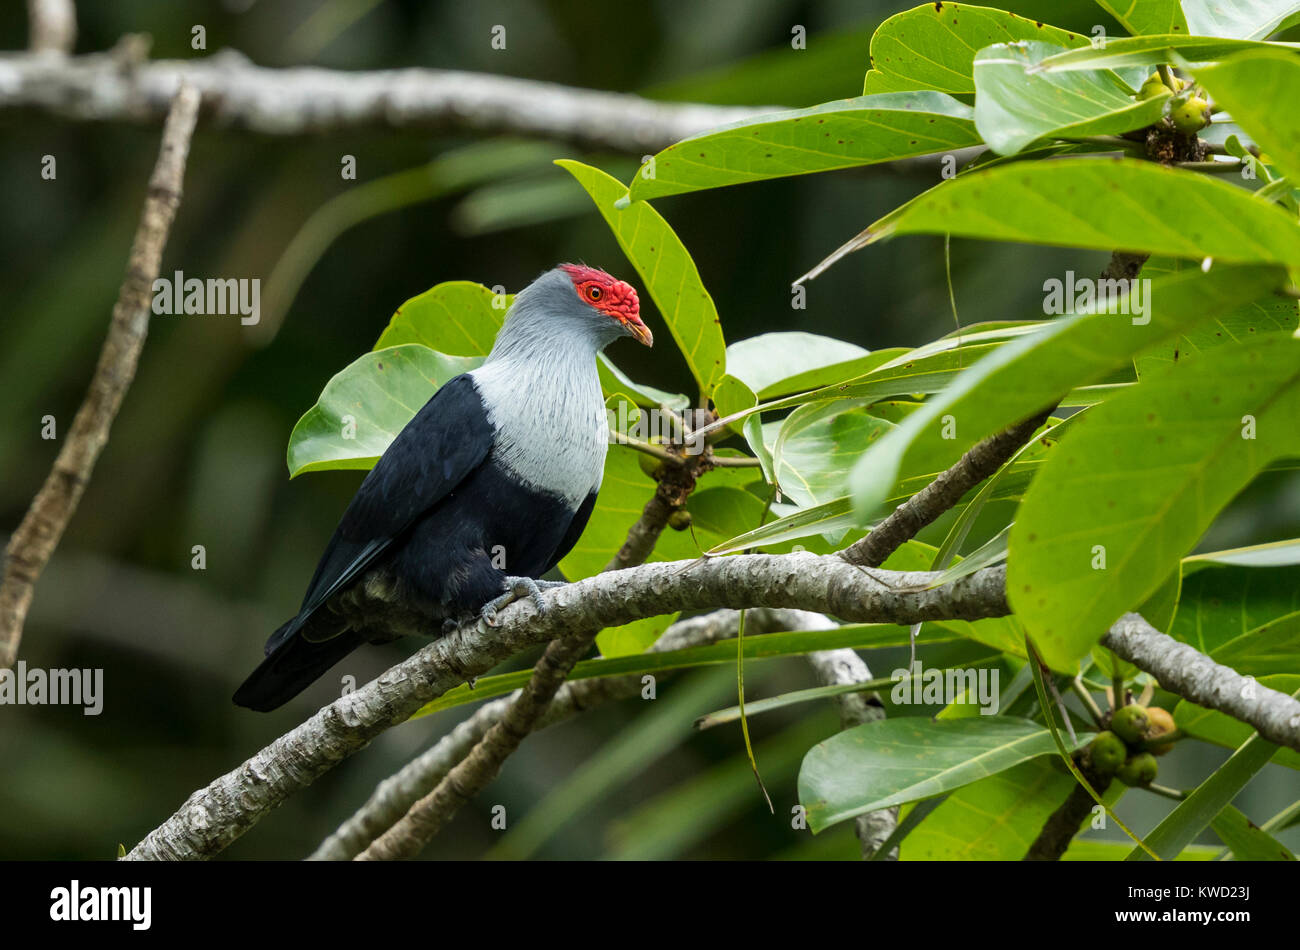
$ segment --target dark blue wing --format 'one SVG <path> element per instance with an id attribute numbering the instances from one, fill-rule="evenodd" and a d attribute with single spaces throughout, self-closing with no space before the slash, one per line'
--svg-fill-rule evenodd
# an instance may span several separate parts
<path id="1" fill-rule="evenodd" d="M 323 555 L 307 591 L 296 621 L 285 625 L 267 642 L 267 653 L 294 633 L 321 604 L 355 580 L 423 515 L 444 498 L 488 457 L 493 443 L 494 432 L 481 397 L 470 375 L 458 375 L 441 387 L 401 431 L 366 477 L 351 501 Z"/>

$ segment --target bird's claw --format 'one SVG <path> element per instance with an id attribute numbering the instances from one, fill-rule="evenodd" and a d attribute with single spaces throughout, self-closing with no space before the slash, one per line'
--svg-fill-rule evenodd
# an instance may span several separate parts
<path id="1" fill-rule="evenodd" d="M 511 602 L 526 596 L 532 601 L 539 614 L 546 614 L 549 609 L 542 594 L 543 590 L 566 586 L 566 582 L 538 580 L 529 577 L 515 576 L 504 577 L 507 591 L 482 606 L 480 610 L 480 618 L 487 627 L 496 627 L 500 625 L 497 617 L 499 611 Z"/>

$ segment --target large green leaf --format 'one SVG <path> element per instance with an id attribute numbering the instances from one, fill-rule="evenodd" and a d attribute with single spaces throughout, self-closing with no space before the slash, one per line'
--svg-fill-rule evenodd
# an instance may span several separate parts
<path id="1" fill-rule="evenodd" d="M 1169 274 L 1151 284 L 1140 296 L 1117 298 L 1091 312 L 1062 318 L 1035 333 L 1002 345 L 955 379 L 941 394 L 929 400 L 859 459 L 849 480 L 861 515 L 873 511 L 894 487 L 899 475 L 916 471 L 916 458 L 923 455 L 936 471 L 951 465 L 978 440 L 1058 402 L 1070 389 L 1097 381 L 1137 353 L 1171 337 L 1181 329 L 1252 301 L 1283 281 L 1279 270 L 1263 267 L 1219 267 L 1205 274 L 1196 269 Z M 1140 304 L 1146 315 L 1122 315 L 1121 309 L 1136 311 Z"/>
<path id="2" fill-rule="evenodd" d="M 1190 33 L 1200 35 L 1252 39 L 1262 39 L 1300 19 L 1300 3 L 1295 0 L 1181 0 Z"/>
<path id="3" fill-rule="evenodd" d="M 1144 376 L 1183 365 L 1188 358 L 1224 345 L 1242 343 L 1271 334 L 1292 334 L 1300 323 L 1300 302 L 1277 294 L 1256 300 L 1241 307 L 1189 325 L 1174 336 L 1140 353 L 1135 360 L 1139 376 Z M 1142 276 L 1152 278 L 1195 268 L 1192 262 L 1166 258 L 1152 258 L 1143 265 Z"/>
<path id="4" fill-rule="evenodd" d="M 809 507 L 843 496 L 846 492 L 847 473 L 852 464 L 870 445 L 895 426 L 851 402 L 837 402 L 810 404 L 795 410 L 779 427 L 779 434 L 770 448 L 775 479 L 783 494 L 801 507 Z"/>
<path id="5" fill-rule="evenodd" d="M 643 280 L 699 386 L 702 400 L 706 400 L 725 373 L 725 343 L 717 311 L 687 250 L 664 219 L 645 202 L 636 202 L 622 209 L 614 204 L 627 195 L 626 187 L 600 170 L 576 161 L 562 160 L 556 163 L 567 170 L 589 194 L 628 258 Z"/>
<path id="6" fill-rule="evenodd" d="M 1225 108 L 1231 113 L 1233 121 L 1244 129 L 1281 173 L 1294 180 L 1300 180 L 1300 116 L 1294 102 L 1295 91 L 1300 88 L 1300 54 L 1270 51 L 1241 55 L 1215 66 L 1195 70 L 1195 76 L 1211 94 L 1216 104 Z"/>
<path id="7" fill-rule="evenodd" d="M 1108 70 L 1053 72 L 1035 71 L 1035 67 L 1044 59 L 1063 50 L 1058 46 L 1034 42 L 995 45 L 979 50 L 974 59 L 974 75 L 976 87 L 975 124 L 981 137 L 997 153 L 1009 156 L 1046 137 L 1076 137 L 1119 133 L 1143 127 L 1161 119 L 1168 95 L 1136 100 L 1130 87 L 1114 73 Z"/>
<path id="8" fill-rule="evenodd" d="M 1033 759 L 973 783 L 951 794 L 911 832 L 900 850 L 902 860 L 1019 860 L 1025 855 L 1047 819 L 1064 801 L 1075 785 L 1074 779 L 1054 760 L 1046 756 Z"/>
<path id="9" fill-rule="evenodd" d="M 809 827 L 816 833 L 836 823 L 878 809 L 943 794 L 1056 750 L 1050 732 L 1037 722 L 1011 717 L 994 716 L 940 721 L 915 718 L 882 719 L 846 730 L 809 749 L 799 773 L 799 801 L 805 806 Z"/>
<path id="10" fill-rule="evenodd" d="M 486 356 L 490 351 L 497 334 L 513 301 L 513 295 L 498 295 L 485 286 L 469 281 L 442 282 L 400 305 L 373 348 L 378 349 L 401 344 L 418 343 L 442 353 L 463 356 Z"/>
<path id="11" fill-rule="evenodd" d="M 1181 597 L 1168 634 L 1245 675 L 1262 676 L 1296 671 L 1300 663 L 1300 566 L 1252 567 L 1186 561 Z"/>
<path id="12" fill-rule="evenodd" d="M 990 44 L 1032 40 L 1049 42 L 1064 47 L 1088 46 L 1091 41 L 1087 37 L 1028 19 L 1003 10 L 968 4 L 945 2 L 924 4 L 889 18 L 878 29 L 870 41 L 871 69 L 865 77 L 864 92 L 868 94 L 917 89 L 931 89 L 954 94 L 971 94 L 976 89 L 972 74 L 972 61 L 976 51 Z"/>
<path id="13" fill-rule="evenodd" d="M 1184 34 L 1188 32 L 1187 23 L 1179 0 L 1096 0 L 1097 4 L 1110 13 L 1132 34 Z"/>
<path id="14" fill-rule="evenodd" d="M 408 343 L 367 353 L 334 376 L 324 388 L 316 404 L 297 422 L 288 440 L 287 463 L 291 478 L 308 471 L 335 469 L 370 469 L 395 437 L 440 386 L 452 378 L 481 364 L 481 358 L 449 356 L 419 344 Z"/>
<path id="15" fill-rule="evenodd" d="M 1287 339 L 1240 347 L 1225 347 L 1179 371 L 1150 378 L 1094 408 L 1049 457 L 1023 500 L 1012 531 L 1007 589 L 1013 607 L 1052 667 L 1068 671 L 1118 616 L 1154 592 L 1225 504 L 1271 459 L 1300 453 L 1300 341 Z M 1239 381 L 1224 387 L 1223 379 Z"/>
<path id="16" fill-rule="evenodd" d="M 1001 166 L 947 180 L 875 222 L 807 274 L 811 278 L 849 252 L 901 234 L 928 233 L 1039 244 L 1141 252 L 1197 259 L 1208 257 L 1225 262 L 1268 262 L 1300 267 L 1300 226 L 1278 206 L 1256 200 L 1245 190 L 1197 173 L 1137 160 L 1085 157 Z"/>
<path id="17" fill-rule="evenodd" d="M 979 144 L 970 107 L 939 92 L 917 91 L 882 94 L 834 101 L 808 109 L 776 113 L 726 126 L 677 142 L 654 155 L 633 180 L 629 193 L 633 201 L 728 185 L 879 163 L 930 153 L 950 151 Z"/>
<path id="18" fill-rule="evenodd" d="M 1282 49 L 1295 48 L 1295 44 L 1266 43 L 1261 41 L 1171 34 L 1108 39 L 1104 47 L 1086 47 L 1056 54 L 1042 61 L 1040 68 L 1050 71 L 1080 69 L 1113 68 L 1132 66 L 1152 67 L 1173 61 L 1176 57 L 1195 62 L 1218 60 L 1238 52 L 1265 49 Z"/>
<path id="19" fill-rule="evenodd" d="M 902 351 L 898 349 L 870 352 L 854 344 L 834 338 L 800 331 L 780 331 L 762 334 L 729 344 L 727 348 L 728 372 L 745 383 L 760 397 L 768 399 L 816 388 L 834 382 L 859 376 L 899 355 Z"/>

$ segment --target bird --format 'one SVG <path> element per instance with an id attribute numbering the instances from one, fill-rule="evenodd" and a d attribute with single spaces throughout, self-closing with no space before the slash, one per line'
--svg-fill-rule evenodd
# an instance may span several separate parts
<path id="1" fill-rule="evenodd" d="M 257 711 L 271 711 L 291 700 L 361 644 L 387 642 L 405 635 L 437 636 L 470 621 L 496 626 L 498 610 L 527 595 L 544 611 L 542 589 L 564 583 L 539 580 L 573 548 L 590 518 L 600 486 L 610 436 L 595 356 L 622 336 L 652 347 L 653 335 L 642 320 L 636 289 L 599 268 L 566 262 L 546 272 L 517 294 L 483 364 L 442 384 L 397 435 L 356 490 L 319 562 L 297 614 L 269 636 L 263 660 L 233 695 L 235 704 Z"/>

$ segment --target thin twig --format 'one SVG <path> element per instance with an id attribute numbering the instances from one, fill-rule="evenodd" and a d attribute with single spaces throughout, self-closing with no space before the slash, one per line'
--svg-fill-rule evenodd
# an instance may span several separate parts
<path id="1" fill-rule="evenodd" d="M 72 422 L 65 441 L 46 480 L 8 544 L 3 576 L 0 580 L 0 668 L 11 667 L 16 660 L 24 623 L 36 583 L 73 515 L 108 438 L 110 428 L 135 373 L 149 325 L 153 282 L 158 275 L 163 249 L 181 199 L 183 176 L 199 104 L 198 91 L 186 86 L 175 95 L 163 132 L 160 151 L 151 179 L 111 322 L 88 393 Z"/>

